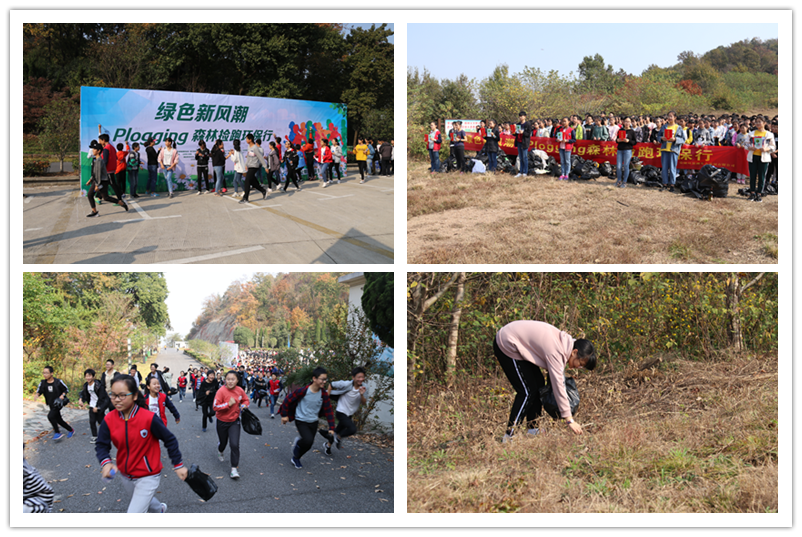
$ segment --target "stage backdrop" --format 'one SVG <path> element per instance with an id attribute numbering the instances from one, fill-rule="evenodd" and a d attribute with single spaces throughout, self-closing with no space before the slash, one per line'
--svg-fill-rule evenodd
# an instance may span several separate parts
<path id="1" fill-rule="evenodd" d="M 262 140 L 262 146 L 267 156 L 270 141 L 275 141 L 277 137 L 302 145 L 311 137 L 318 149 L 322 139 L 341 141 L 343 155 L 347 155 L 346 104 L 230 95 L 93 87 L 81 87 L 80 141 L 81 145 L 81 190 L 85 197 L 91 172 L 90 141 L 98 138 L 98 124 L 113 145 L 138 142 L 143 165 L 138 174 L 138 193 L 145 193 L 148 177 L 144 142 L 152 136 L 157 151 L 164 146 L 164 139 L 172 137 L 180 158 L 173 178 L 174 190 L 195 190 L 197 177 L 195 153 L 202 138 L 210 150 L 216 139 L 223 140 L 226 154 L 233 147 L 232 140 L 241 139 L 243 149 L 248 148 L 244 137 L 249 133 Z M 227 158 L 225 172 L 227 186 L 231 187 L 234 174 L 233 160 Z M 156 191 L 167 191 L 166 183 L 160 169 Z M 345 176 L 346 164 L 344 158 L 340 169 Z M 286 171 L 282 165 L 281 176 L 286 178 Z M 305 163 L 300 151 L 300 165 Z M 306 178 L 305 166 L 301 177 Z"/>

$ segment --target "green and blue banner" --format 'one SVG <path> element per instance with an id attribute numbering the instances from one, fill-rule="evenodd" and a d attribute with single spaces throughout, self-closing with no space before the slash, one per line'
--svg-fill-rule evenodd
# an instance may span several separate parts
<path id="1" fill-rule="evenodd" d="M 288 138 L 292 143 L 302 145 L 312 138 L 316 150 L 323 140 L 337 139 L 341 144 L 343 155 L 347 155 L 347 113 L 345 104 L 232 95 L 95 87 L 81 87 L 80 139 L 81 143 L 81 193 L 85 196 L 91 173 L 92 156 L 89 147 L 90 141 L 98 139 L 99 131 L 108 134 L 113 146 L 138 143 L 142 166 L 138 173 L 138 192 L 144 194 L 148 180 L 147 159 L 144 145 L 147 138 L 154 138 L 157 152 L 163 147 L 165 138 L 171 138 L 178 151 L 179 161 L 172 180 L 175 190 L 196 190 L 197 175 L 195 154 L 200 140 L 204 140 L 209 150 L 218 139 L 223 141 L 225 154 L 233 147 L 232 140 L 241 139 L 243 149 L 247 147 L 245 136 L 251 132 L 255 139 L 261 138 L 266 155 L 269 151 L 269 143 L 280 137 L 282 145 Z M 234 174 L 233 159 L 227 159 L 225 171 L 226 185 L 231 186 Z M 161 168 L 158 174 L 157 191 L 168 190 Z M 346 165 L 344 157 L 340 167 L 344 177 Z M 282 167 L 282 181 L 286 176 L 286 170 Z M 302 171 L 302 178 L 306 178 L 306 167 Z"/>

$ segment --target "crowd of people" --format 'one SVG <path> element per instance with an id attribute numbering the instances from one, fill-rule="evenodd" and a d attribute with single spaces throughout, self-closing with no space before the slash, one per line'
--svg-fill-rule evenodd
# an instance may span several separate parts
<path id="1" fill-rule="evenodd" d="M 478 132 L 485 142 L 482 150 L 488 155 L 488 172 L 496 172 L 501 135 L 515 136 L 519 177 L 528 175 L 528 153 L 532 137 L 551 138 L 558 143 L 561 168 L 560 180 L 568 180 L 572 148 L 578 140 L 613 141 L 617 143 L 616 186 L 626 188 L 633 145 L 646 142 L 660 144 L 662 186 L 673 193 L 676 182 L 678 157 L 683 146 L 730 146 L 746 149 L 749 166 L 749 200 L 760 202 L 766 185 L 777 181 L 777 168 L 778 116 L 770 120 L 763 116 L 695 114 L 678 115 L 672 111 L 663 116 L 619 116 L 612 113 L 595 115 L 587 114 L 584 120 L 577 114 L 566 117 L 528 120 L 526 112 L 521 111 L 517 122 L 497 122 L 492 119 L 480 121 Z M 467 138 L 460 121 L 455 121 L 447 135 L 451 155 L 455 156 L 457 168 L 461 174 L 465 163 L 464 144 Z M 431 122 L 426 139 L 430 156 L 430 173 L 441 172 L 439 153 L 444 139 L 435 122 Z M 734 180 L 741 184 L 745 183 L 746 175 L 737 175 Z"/>
<path id="2" fill-rule="evenodd" d="M 248 133 L 243 141 L 236 139 L 232 141 L 232 148 L 226 149 L 225 142 L 219 139 L 209 148 L 204 140 L 200 140 L 194 154 L 197 173 L 196 194 L 212 193 L 216 196 L 223 196 L 228 191 L 225 176 L 226 160 L 231 159 L 234 169 L 232 197 L 239 198 L 241 204 L 248 203 L 251 189 L 259 191 L 265 200 L 270 192 L 287 191 L 291 181 L 296 191 L 301 191 L 302 169 L 307 168 L 307 180 L 321 180 L 324 188 L 342 181 L 341 165 L 348 160 L 338 139 L 322 140 L 316 149 L 312 137 L 303 146 L 278 137 L 263 149 L 261 140 Z M 86 217 L 97 217 L 96 199 L 119 205 L 127 212 L 126 196 L 132 199 L 138 199 L 138 177 L 141 169 L 147 169 L 148 177 L 145 196 L 158 197 L 156 187 L 159 173 L 163 175 L 168 191 L 168 198 L 173 198 L 175 187 L 173 180 L 181 156 L 171 137 L 165 138 L 163 147 L 157 148 L 155 139 L 149 138 L 144 143 L 145 159 L 140 153 L 140 143 L 119 143 L 113 146 L 99 124 L 97 140 L 92 140 L 89 146 L 92 163 L 87 195 L 92 210 Z M 377 145 L 373 139 L 360 138 L 353 152 L 361 175 L 360 185 L 366 182 L 366 176 L 393 176 L 394 158 L 394 141 L 379 140 Z M 282 169 L 286 171 L 286 179 L 282 181 Z M 109 193 L 109 187 L 113 188 L 114 196 Z"/>
<path id="3" fill-rule="evenodd" d="M 91 438 L 104 480 L 111 480 L 119 473 L 125 489 L 131 496 L 127 512 L 166 512 L 167 504 L 156 500 L 155 493 L 160 484 L 162 467 L 160 441 L 164 444 L 176 475 L 184 481 L 187 477 L 187 467 L 181 453 L 178 440 L 168 427 L 168 410 L 177 425 L 182 417 L 172 399 L 178 394 L 178 402 L 189 401 L 186 388 L 190 385 L 196 412 L 201 407 L 201 431 L 206 432 L 208 423 L 216 422 L 218 460 L 224 462 L 227 447 L 230 455 L 230 478 L 239 479 L 241 418 L 243 411 L 256 401 L 260 407 L 263 399 L 269 402 L 271 418 L 275 417 L 277 400 L 284 386 L 279 376 L 284 372 L 271 359 L 268 351 L 248 351 L 245 357 L 251 367 L 243 363 L 228 371 L 202 367 L 179 372 L 174 389 L 169 368 L 160 369 L 157 363 L 150 364 L 150 371 L 144 381 L 134 365 L 127 373 L 116 370 L 114 360 L 106 360 L 105 369 L 98 379 L 96 370 L 87 368 L 79 397 L 81 409 L 88 409 Z M 312 448 L 318 427 L 319 416 L 325 416 L 326 424 L 318 433 L 325 438 L 321 450 L 331 457 L 333 445 L 341 449 L 343 439 L 357 432 L 352 417 L 367 400 L 364 369 L 358 367 L 352 371 L 351 379 L 329 383 L 327 371 L 319 366 L 313 371 L 311 383 L 286 394 L 278 409 L 282 425 L 294 420 L 298 433 L 292 445 L 290 461 L 295 468 L 302 468 L 301 457 Z M 52 366 L 45 366 L 34 400 L 42 395 L 49 410 L 48 416 L 57 442 L 73 436 L 76 430 L 63 419 L 61 411 L 68 401 L 68 385 L 56 377 Z M 54 491 L 28 463 L 24 461 L 24 508 L 26 512 L 50 512 Z M 339 396 L 335 406 L 329 394 Z M 116 456 L 112 458 L 112 447 L 117 448 Z"/>

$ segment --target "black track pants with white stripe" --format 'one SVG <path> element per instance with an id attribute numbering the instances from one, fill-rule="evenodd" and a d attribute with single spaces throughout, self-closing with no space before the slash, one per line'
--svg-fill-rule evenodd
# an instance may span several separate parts
<path id="1" fill-rule="evenodd" d="M 522 422 L 525 418 L 529 427 L 533 426 L 532 422 L 542 414 L 542 406 L 539 394 L 540 388 L 545 387 L 545 379 L 539 367 L 533 363 L 521 360 L 514 360 L 503 353 L 494 338 L 493 346 L 495 354 L 501 366 L 516 392 L 516 396 L 511 409 L 508 424 L 508 435 L 512 432 L 514 426 Z"/>

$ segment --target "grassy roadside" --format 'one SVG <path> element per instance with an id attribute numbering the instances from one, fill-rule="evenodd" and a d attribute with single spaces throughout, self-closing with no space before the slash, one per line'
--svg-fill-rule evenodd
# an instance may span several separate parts
<path id="1" fill-rule="evenodd" d="M 510 444 L 500 444 L 513 395 L 507 379 L 473 379 L 448 392 L 430 386 L 418 391 L 410 390 L 408 408 L 408 512 L 776 512 L 778 507 L 777 356 L 734 356 L 715 363 L 668 361 L 656 369 L 640 371 L 633 365 L 621 372 L 583 372 L 576 376 L 582 399 L 576 419 L 586 428 L 582 437 L 571 434 L 559 423 L 541 419 L 542 433 L 535 438 L 520 437 Z"/>
<path id="2" fill-rule="evenodd" d="M 407 218 L 408 263 L 777 263 L 778 196 L 766 196 L 763 203 L 750 203 L 736 193 L 743 185 L 731 184 L 728 198 L 702 201 L 683 195 L 646 187 L 614 188 L 609 178 L 583 182 L 562 182 L 551 176 L 516 178 L 508 174 L 428 174 L 427 163 L 411 161 L 408 165 Z"/>

